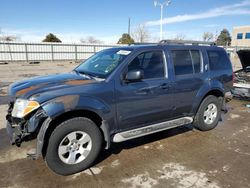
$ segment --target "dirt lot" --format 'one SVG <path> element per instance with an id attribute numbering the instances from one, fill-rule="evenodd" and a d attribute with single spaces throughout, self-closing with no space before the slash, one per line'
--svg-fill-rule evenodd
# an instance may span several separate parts
<path id="1" fill-rule="evenodd" d="M 200 132 L 193 129 L 191 125 L 163 132 L 118 144 L 113 144 L 112 149 L 103 152 L 95 165 L 91 168 L 81 173 L 66 177 L 56 175 L 48 169 L 42 159 L 33 161 L 26 158 L 26 151 L 30 149 L 35 142 L 31 143 L 24 143 L 20 149 L 10 145 L 7 136 L 5 126 L 5 116 L 8 98 L 6 97 L 7 87 L 12 82 L 29 77 L 60 72 L 65 72 L 72 69 L 76 64 L 45 63 L 38 65 L 25 65 L 21 64 L 7 65 L 0 65 L 0 176 L 0 187 L 106 187 L 182 187 L 224 187 L 241 188 L 250 187 L 250 109 L 244 106 L 250 102 L 235 100 L 229 103 L 229 113 L 223 116 L 223 120 L 216 129 L 208 132 Z"/>

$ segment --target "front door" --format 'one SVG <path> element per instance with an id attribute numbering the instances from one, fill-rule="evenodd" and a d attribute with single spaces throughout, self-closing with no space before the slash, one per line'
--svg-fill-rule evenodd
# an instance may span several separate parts
<path id="1" fill-rule="evenodd" d="M 134 82 L 120 82 L 116 86 L 117 108 L 117 117 L 120 130 L 127 130 L 140 127 L 141 126 L 168 120 L 172 116 L 173 101 L 171 85 L 169 78 L 168 80 L 167 64 L 164 51 L 162 50 L 155 50 L 151 51 L 145 51 L 138 54 L 128 65 L 125 71 L 129 71 L 139 69 L 144 72 L 144 77 L 142 80 Z"/>

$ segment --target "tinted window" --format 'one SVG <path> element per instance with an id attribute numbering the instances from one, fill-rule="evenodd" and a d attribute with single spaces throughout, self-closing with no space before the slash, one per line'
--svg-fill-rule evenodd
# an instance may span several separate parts
<path id="1" fill-rule="evenodd" d="M 209 51 L 207 52 L 208 54 L 209 60 L 210 70 L 220 70 L 231 69 L 231 65 L 229 60 L 228 59 L 226 52 L 222 51 Z"/>
<path id="2" fill-rule="evenodd" d="M 238 33 L 237 35 L 237 39 L 243 39 L 243 33 Z"/>
<path id="3" fill-rule="evenodd" d="M 248 39 L 250 39 L 250 33 L 246 33 L 246 34 L 245 38 Z"/>
<path id="4" fill-rule="evenodd" d="M 202 61 L 200 51 L 196 50 L 191 50 L 192 57 L 194 69 L 195 74 L 196 73 L 200 73 L 201 71 L 201 67 L 202 69 L 201 64 L 202 64 L 201 61 Z"/>
<path id="5" fill-rule="evenodd" d="M 144 78 L 147 79 L 164 77 L 164 65 L 163 52 L 161 51 L 154 51 L 152 52 L 145 52 L 139 55 L 130 63 L 128 67 L 128 71 L 139 69 L 143 70 L 144 72 Z"/>
<path id="6" fill-rule="evenodd" d="M 173 50 L 172 53 L 174 67 L 175 75 L 180 75 L 193 74 L 193 72 L 192 59 L 189 51 L 187 50 Z"/>

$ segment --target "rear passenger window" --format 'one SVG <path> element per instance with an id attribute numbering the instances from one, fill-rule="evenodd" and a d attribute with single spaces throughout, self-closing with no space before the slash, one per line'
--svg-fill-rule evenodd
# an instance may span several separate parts
<path id="1" fill-rule="evenodd" d="M 173 61 L 174 65 L 175 75 L 180 75 L 193 74 L 192 60 L 190 54 L 188 50 L 174 50 L 173 52 L 172 50 Z"/>
<path id="2" fill-rule="evenodd" d="M 209 60 L 210 70 L 224 70 L 231 69 L 231 64 L 229 60 L 228 59 L 227 55 L 224 51 L 220 50 L 222 51 L 207 51 Z"/>

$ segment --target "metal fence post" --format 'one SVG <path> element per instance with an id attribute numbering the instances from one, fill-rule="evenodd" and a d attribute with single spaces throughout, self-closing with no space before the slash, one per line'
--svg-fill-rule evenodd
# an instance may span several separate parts
<path id="1" fill-rule="evenodd" d="M 53 44 L 51 44 L 51 60 L 53 63 L 54 59 L 54 55 Z"/>
<path id="2" fill-rule="evenodd" d="M 25 54 L 26 62 L 28 63 L 29 60 L 28 55 L 27 44 L 23 44 L 25 45 Z"/>
<path id="3" fill-rule="evenodd" d="M 77 45 L 75 45 L 75 61 L 76 63 L 78 59 L 78 55 L 77 52 L 78 54 L 77 49 Z"/>
<path id="4" fill-rule="evenodd" d="M 10 61 L 9 59 L 8 62 L 12 62 L 13 61 L 11 48 L 10 45 L 10 44 L 11 43 L 7 42 L 9 53 L 10 57 Z"/>
<path id="5" fill-rule="evenodd" d="M 94 45 L 94 55 L 96 52 L 96 45 Z"/>

